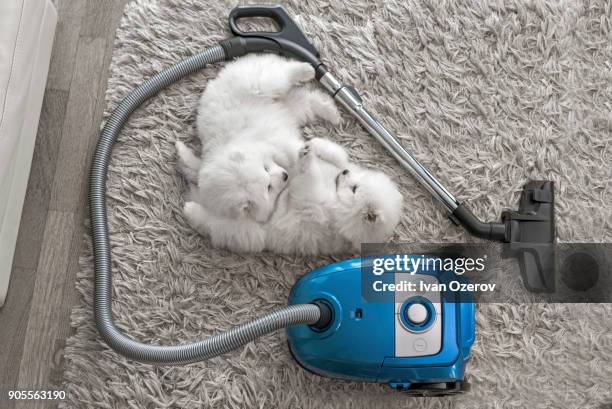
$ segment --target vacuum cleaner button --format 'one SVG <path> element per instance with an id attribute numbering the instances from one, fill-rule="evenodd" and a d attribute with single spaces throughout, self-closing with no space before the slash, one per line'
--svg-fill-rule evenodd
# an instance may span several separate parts
<path id="1" fill-rule="evenodd" d="M 428 316 L 428 311 L 424 304 L 416 303 L 409 306 L 406 310 L 406 317 L 409 322 L 416 324 L 421 324 L 427 320 Z"/>
<path id="2" fill-rule="evenodd" d="M 418 338 L 414 341 L 413 346 L 416 352 L 424 352 L 427 348 L 427 343 L 425 339 L 423 338 Z"/>

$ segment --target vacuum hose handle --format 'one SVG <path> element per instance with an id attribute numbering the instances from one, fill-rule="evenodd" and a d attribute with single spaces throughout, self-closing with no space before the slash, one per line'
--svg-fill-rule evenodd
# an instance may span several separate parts
<path id="1" fill-rule="evenodd" d="M 229 15 L 229 25 L 232 32 L 235 36 L 244 37 L 261 37 L 275 40 L 288 41 L 292 42 L 300 46 L 318 58 L 319 54 L 318 50 L 310 43 L 305 35 L 283 7 L 280 5 L 249 5 L 245 6 L 239 6 L 233 9 Z M 271 18 L 278 27 L 279 31 L 273 32 L 247 32 L 240 30 L 237 24 L 238 19 L 251 18 L 259 18 Z"/>
<path id="2" fill-rule="evenodd" d="M 316 72 L 316 78 L 319 79 L 326 72 L 326 68 L 319 58 L 319 52 L 310 42 L 305 35 L 281 5 L 256 5 L 252 6 L 238 6 L 231 11 L 229 17 L 229 25 L 234 36 L 220 42 L 228 59 L 239 57 L 254 52 L 269 52 L 276 53 L 303 61 L 312 65 Z M 279 29 L 275 32 L 259 31 L 242 31 L 238 26 L 237 21 L 246 18 L 268 18 L 273 20 Z"/>

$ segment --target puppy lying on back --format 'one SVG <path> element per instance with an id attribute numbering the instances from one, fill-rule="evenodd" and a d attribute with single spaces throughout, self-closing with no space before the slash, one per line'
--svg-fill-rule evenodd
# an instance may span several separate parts
<path id="1" fill-rule="evenodd" d="M 338 145 L 328 140 L 315 138 L 305 144 L 300 152 L 295 174 L 290 181 L 288 186 L 280 195 L 275 209 L 268 222 L 260 223 L 255 221 L 216 217 L 197 201 L 190 201 L 185 204 L 184 213 L 190 225 L 201 234 L 210 236 L 214 246 L 241 252 L 269 250 L 276 253 L 315 254 L 330 254 L 357 251 L 362 242 L 381 242 L 387 239 L 399 221 L 403 199 L 393 182 L 383 173 L 365 169 L 349 163 L 346 152 Z M 189 148 L 181 146 L 181 150 Z"/>
<path id="2" fill-rule="evenodd" d="M 265 249 L 280 253 L 317 254 L 333 254 L 359 251 L 361 243 L 369 242 L 373 243 L 386 241 L 398 223 L 401 215 L 402 197 L 394 183 L 383 173 L 363 168 L 349 162 L 348 157 L 344 149 L 331 141 L 319 138 L 315 138 L 306 143 L 300 154 L 297 174 L 290 183 L 286 191 L 282 193 L 279 205 L 266 229 Z"/>
<path id="3" fill-rule="evenodd" d="M 340 115 L 331 97 L 318 90 L 307 88 L 302 85 L 314 78 L 314 70 L 309 64 L 290 60 L 271 54 L 258 55 L 248 55 L 226 65 L 214 80 L 209 82 L 201 98 L 197 119 L 197 131 L 201 140 L 202 150 L 201 160 L 181 146 L 177 146 L 183 165 L 183 172 L 189 172 L 189 178 L 198 180 L 199 201 L 214 217 L 238 220 L 245 222 L 264 222 L 268 220 L 274 208 L 278 196 L 288 183 L 289 169 L 295 166 L 299 149 L 304 144 L 300 128 L 307 122 L 320 118 L 336 123 L 340 122 Z"/>

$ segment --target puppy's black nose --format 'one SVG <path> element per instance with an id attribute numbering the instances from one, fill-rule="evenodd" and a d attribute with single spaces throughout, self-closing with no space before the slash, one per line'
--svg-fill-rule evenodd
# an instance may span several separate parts
<path id="1" fill-rule="evenodd" d="M 283 175 L 283 180 L 286 181 L 287 181 L 288 177 L 287 171 L 286 173 L 284 170 Z"/>
<path id="2" fill-rule="evenodd" d="M 346 169 L 342 171 L 342 175 L 347 175 L 350 171 L 347 169 Z"/>

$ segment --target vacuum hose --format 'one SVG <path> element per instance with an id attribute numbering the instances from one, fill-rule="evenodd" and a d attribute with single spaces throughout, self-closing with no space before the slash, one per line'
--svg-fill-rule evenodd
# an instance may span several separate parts
<path id="1" fill-rule="evenodd" d="M 91 231 L 94 252 L 95 286 L 94 304 L 96 325 L 101 336 L 110 347 L 127 358 L 152 364 L 167 365 L 186 364 L 208 359 L 220 355 L 244 345 L 268 333 L 296 324 L 316 324 L 321 316 L 320 307 L 314 304 L 292 305 L 265 315 L 253 321 L 236 327 L 207 339 L 189 344 L 170 346 L 149 345 L 134 340 L 123 333 L 113 322 L 112 311 L 112 284 L 111 259 L 106 206 L 106 179 L 113 146 L 123 126 L 134 111 L 144 102 L 171 84 L 209 64 L 229 59 L 234 56 L 229 55 L 221 45 L 216 45 L 169 67 L 144 82 L 123 99 L 108 119 L 99 138 L 92 162 L 90 175 L 89 196 Z"/>

